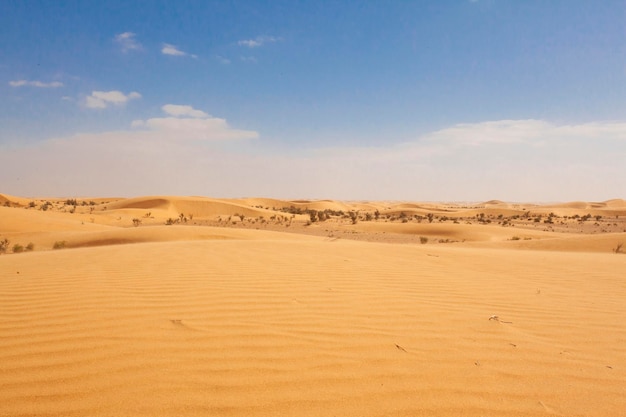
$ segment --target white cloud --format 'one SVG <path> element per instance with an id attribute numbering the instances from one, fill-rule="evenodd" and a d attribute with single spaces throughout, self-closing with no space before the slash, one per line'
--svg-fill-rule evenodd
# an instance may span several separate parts
<path id="1" fill-rule="evenodd" d="M 103 195 L 177 193 L 187 194 L 198 185 L 198 181 L 214 182 L 221 173 L 226 174 L 228 164 L 233 164 L 230 169 L 236 170 L 239 162 L 223 150 L 227 141 L 234 141 L 233 146 L 249 147 L 251 142 L 245 139 L 256 139 L 259 135 L 256 131 L 235 129 L 229 126 L 225 120 L 208 116 L 204 118 L 188 118 L 168 117 L 134 121 L 130 128 L 99 133 L 81 133 L 67 137 L 53 138 L 37 143 L 18 143 L 13 146 L 0 143 L 0 183 L 3 187 L 3 192 L 12 192 L 16 195 Z M 57 169 L 60 166 L 71 166 L 72 170 Z M 195 184 L 187 189 L 185 184 Z M 74 172 L 82 172 L 78 177 Z M 208 193 L 204 191 L 196 194 Z"/>
<path id="2" fill-rule="evenodd" d="M 176 139 L 201 140 L 208 141 L 242 139 L 253 139 L 258 137 L 258 133 L 254 131 L 249 131 L 233 129 L 228 125 L 225 119 L 217 118 L 211 116 L 203 111 L 195 109 L 192 106 L 167 104 L 162 106 L 162 110 L 168 115 L 173 117 L 153 118 L 145 120 L 137 120 L 133 121 L 131 127 L 135 129 L 144 129 L 135 131 L 138 133 L 150 131 L 153 137 L 159 137 L 165 140 Z"/>
<path id="3" fill-rule="evenodd" d="M 259 137 L 257 132 L 231 129 L 224 119 L 216 118 L 196 119 L 188 118 L 167 117 L 163 118 L 153 118 L 145 120 L 134 120 L 131 127 L 138 128 L 146 128 L 150 131 L 164 137 L 179 139 L 212 141 L 221 140 L 252 139 Z"/>
<path id="4" fill-rule="evenodd" d="M 218 55 L 217 54 L 215 58 L 216 58 L 220 64 L 227 65 L 231 63 L 231 60 L 227 58 Z"/>
<path id="5" fill-rule="evenodd" d="M 163 106 L 162 105 L 162 110 L 169 115 L 177 117 L 185 116 L 195 118 L 206 118 L 210 117 L 208 114 L 200 110 L 195 109 L 191 106 L 185 105 L 178 105 L 168 104 Z"/>
<path id="6" fill-rule="evenodd" d="M 134 50 L 141 50 L 142 48 L 141 44 L 135 39 L 136 34 L 131 32 L 125 32 L 116 35 L 114 39 L 121 47 L 123 52 L 126 52 Z"/>
<path id="7" fill-rule="evenodd" d="M 130 100 L 141 98 L 141 94 L 136 92 L 132 92 L 127 95 L 119 91 L 93 91 L 90 96 L 86 97 L 85 102 L 85 106 L 89 108 L 97 108 L 101 109 L 106 108 L 110 105 L 115 105 L 119 106 L 123 105 Z"/>
<path id="8" fill-rule="evenodd" d="M 242 40 L 238 41 L 238 45 L 243 46 L 250 48 L 256 48 L 268 43 L 272 43 L 280 41 L 282 39 L 278 37 L 268 36 L 258 36 L 253 39 Z"/>
<path id="9" fill-rule="evenodd" d="M 161 50 L 162 53 L 166 55 L 179 56 L 183 56 L 187 55 L 186 53 L 180 50 L 175 46 L 170 44 L 163 44 L 163 46 Z"/>
<path id="10" fill-rule="evenodd" d="M 626 177 L 626 122 L 600 122 L 566 125 L 537 120 L 510 120 L 456 125 L 421 136 L 402 144 L 374 147 L 353 147 L 280 151 L 275 147 L 268 151 L 261 141 L 240 140 L 258 138 L 258 132 L 233 129 L 222 119 L 211 117 L 189 117 L 197 110 L 190 106 L 162 107 L 167 116 L 134 121 L 132 129 L 94 134 L 83 134 L 14 149 L 0 148 L 0 180 L 7 193 L 22 195 L 140 195 L 163 194 L 206 195 L 225 197 L 252 195 L 289 198 L 381 199 L 436 201 L 485 201 L 491 199 L 514 201 L 543 201 L 604 200 L 624 197 L 622 178 Z M 71 166 L 84 175 L 77 177 L 57 166 Z M 227 147 L 219 144 L 228 139 Z M 20 172 L 20 180 L 16 179 L 15 172 Z"/>
<path id="11" fill-rule="evenodd" d="M 12 87 L 19 87 L 28 86 L 42 88 L 58 88 L 63 86 L 64 84 L 60 82 L 56 81 L 47 83 L 39 81 L 17 80 L 13 81 L 10 81 L 9 84 Z"/>
<path id="12" fill-rule="evenodd" d="M 470 124 L 459 124 L 452 127 L 440 130 L 427 135 L 422 139 L 439 146 L 457 146 L 484 147 L 489 145 L 524 144 L 534 147 L 538 147 L 563 141 L 583 140 L 595 137 L 605 139 L 626 139 L 626 123 L 616 122 L 601 122 L 572 125 L 558 125 L 539 120 L 529 119 L 527 120 L 509 120 L 493 121 Z"/>
<path id="13" fill-rule="evenodd" d="M 164 43 L 161 52 L 166 55 L 175 56 L 189 56 L 193 58 L 197 58 L 197 55 L 194 54 L 190 54 L 181 50 L 176 46 L 171 44 Z"/>

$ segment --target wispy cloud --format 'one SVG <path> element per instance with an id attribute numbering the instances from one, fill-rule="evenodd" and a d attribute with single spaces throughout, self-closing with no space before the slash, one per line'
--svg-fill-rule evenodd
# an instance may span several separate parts
<path id="1" fill-rule="evenodd" d="M 48 82 L 49 83 L 33 80 L 35 81 L 21 80 L 15 80 L 8 83 L 11 87 L 23 87 L 25 86 L 41 88 L 58 88 L 63 86 L 64 84 L 58 81 Z"/>
<path id="2" fill-rule="evenodd" d="M 166 114 L 177 117 L 207 118 L 211 117 L 203 111 L 195 109 L 191 106 L 187 105 L 180 105 L 168 104 L 161 107 Z"/>
<path id="3" fill-rule="evenodd" d="M 162 53 L 166 55 L 177 56 L 184 56 L 188 54 L 178 49 L 176 46 L 169 44 L 165 43 L 167 44 L 163 44 L 163 46 L 161 50 Z"/>
<path id="4" fill-rule="evenodd" d="M 126 52 L 134 50 L 141 50 L 142 46 L 135 38 L 136 34 L 132 32 L 125 32 L 116 35 L 114 39 L 121 47 L 123 52 L 127 53 Z"/>
<path id="5" fill-rule="evenodd" d="M 253 39 L 242 40 L 238 41 L 238 45 L 243 46 L 250 48 L 256 48 L 268 43 L 274 43 L 282 40 L 282 38 L 271 36 L 258 36 Z"/>
<path id="6" fill-rule="evenodd" d="M 88 108 L 99 109 L 103 109 L 113 105 L 120 106 L 126 104 L 129 100 L 142 98 L 138 92 L 132 92 L 127 95 L 119 91 L 113 90 L 115 91 L 93 91 L 90 96 L 87 96 L 85 100 L 85 106 Z"/>
<path id="7" fill-rule="evenodd" d="M 176 46 L 171 44 L 165 43 L 164 43 L 161 50 L 162 54 L 166 55 L 175 56 L 189 56 L 193 58 L 197 58 L 197 55 L 193 54 L 190 54 L 181 50 Z"/>
<path id="8" fill-rule="evenodd" d="M 217 55 L 215 57 L 220 64 L 227 65 L 231 63 L 231 60 L 227 58 Z"/>

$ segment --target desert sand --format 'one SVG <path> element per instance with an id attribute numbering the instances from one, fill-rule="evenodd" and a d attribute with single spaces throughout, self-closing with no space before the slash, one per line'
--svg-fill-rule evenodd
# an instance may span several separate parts
<path id="1" fill-rule="evenodd" d="M 604 202 L 576 202 L 545 205 L 493 201 L 474 203 L 287 201 L 260 198 L 232 199 L 164 196 L 90 199 L 26 198 L 0 194 L 0 242 L 7 240 L 0 258 L 0 416 L 626 416 L 626 254 L 626 201 L 617 199 Z"/>

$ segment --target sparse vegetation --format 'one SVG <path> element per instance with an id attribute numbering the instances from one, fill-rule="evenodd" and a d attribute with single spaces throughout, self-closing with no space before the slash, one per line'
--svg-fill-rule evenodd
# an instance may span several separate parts
<path id="1" fill-rule="evenodd" d="M 2 253 L 6 253 L 7 250 L 10 244 L 10 241 L 6 238 L 2 239 L 4 240 L 0 240 L 0 254 Z"/>
<path id="2" fill-rule="evenodd" d="M 31 242 L 29 242 L 25 248 L 26 251 L 33 251 L 34 249 L 34 244 Z"/>
<path id="3" fill-rule="evenodd" d="M 132 221 L 134 226 L 137 227 L 140 225 L 141 225 L 142 221 L 141 219 L 137 218 L 133 218 Z"/>
<path id="4" fill-rule="evenodd" d="M 66 247 L 66 241 L 56 241 L 55 243 L 54 241 L 53 248 L 54 250 L 63 249 Z"/>
<path id="5" fill-rule="evenodd" d="M 24 246 L 16 243 L 13 247 L 12 250 L 13 253 L 20 253 L 24 251 Z"/>
<path id="6" fill-rule="evenodd" d="M 429 238 L 424 236 L 420 236 L 420 242 L 421 244 L 425 244 L 428 243 L 429 239 Z"/>
<path id="7" fill-rule="evenodd" d="M 614 249 L 613 248 L 613 252 L 617 254 L 624 253 L 622 249 L 623 245 L 623 243 L 618 243 Z"/>

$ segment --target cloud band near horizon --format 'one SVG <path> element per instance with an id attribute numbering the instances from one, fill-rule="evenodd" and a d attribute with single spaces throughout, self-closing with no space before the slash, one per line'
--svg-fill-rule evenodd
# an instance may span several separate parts
<path id="1" fill-rule="evenodd" d="M 161 107 L 166 116 L 134 121 L 128 130 L 78 135 L 50 140 L 26 147 L 5 148 L 0 155 L 0 175 L 7 192 L 15 194 L 96 195 L 115 191 L 115 195 L 133 195 L 177 193 L 230 197 L 258 195 L 284 198 L 389 199 L 443 201 L 473 201 L 494 199 L 513 201 L 544 201 L 599 200 L 621 197 L 614 194 L 616 183 L 626 176 L 626 122 L 598 122 L 574 125 L 559 125 L 539 120 L 506 120 L 457 125 L 430 133 L 401 144 L 375 147 L 355 147 L 310 149 L 288 154 L 265 151 L 262 142 L 246 140 L 259 138 L 259 132 L 231 128 L 225 119 L 216 118 L 191 106 L 167 104 Z M 55 168 L 78 164 L 89 171 L 89 187 L 75 183 L 75 177 Z M 140 182 L 128 181 L 129 171 L 142 178 Z M 163 166 L 169 167 L 166 181 L 161 175 Z M 225 149 L 220 143 L 233 143 Z"/>

